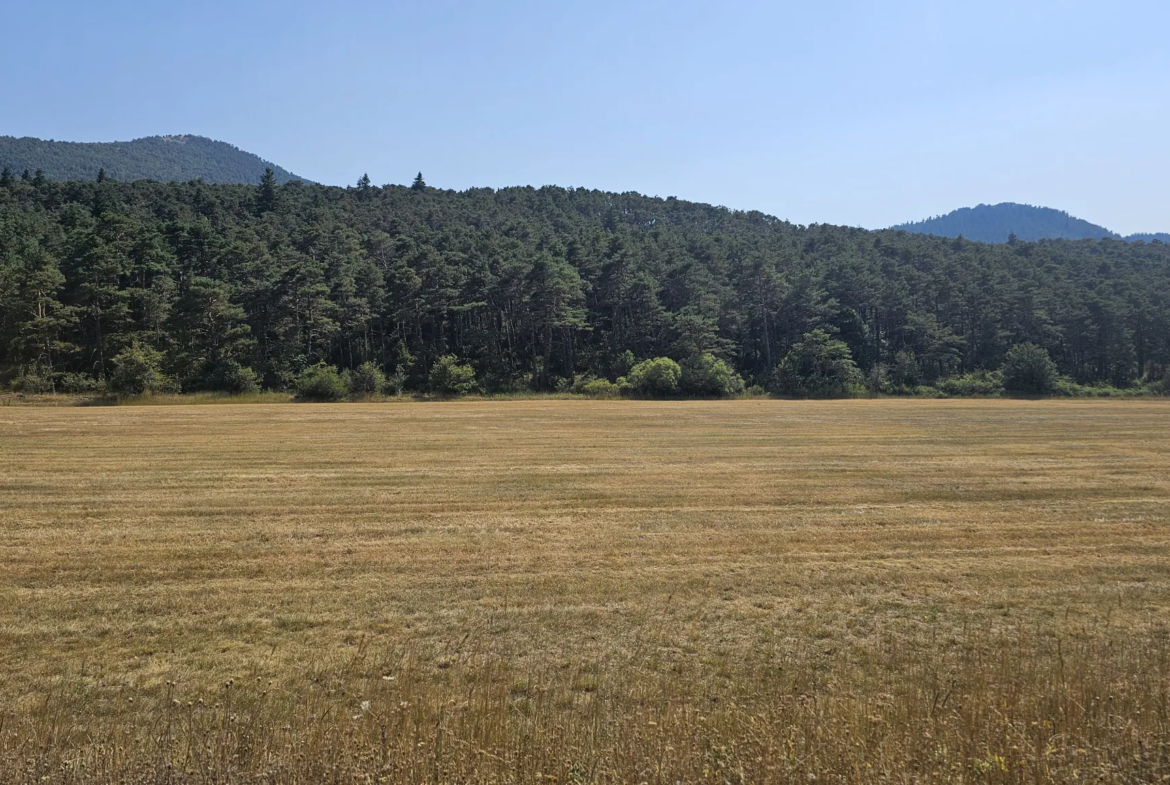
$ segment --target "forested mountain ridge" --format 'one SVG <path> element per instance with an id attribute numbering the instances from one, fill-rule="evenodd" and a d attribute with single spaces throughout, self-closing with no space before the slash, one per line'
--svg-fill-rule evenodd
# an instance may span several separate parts
<path id="1" fill-rule="evenodd" d="M 350 370 L 369 363 L 408 389 L 423 389 L 442 358 L 456 356 L 484 391 L 555 390 L 584 375 L 613 380 L 628 374 L 636 361 L 669 356 L 688 369 L 719 357 L 750 383 L 769 385 L 792 348 L 831 337 L 867 377 L 894 390 L 1000 366 L 1013 346 L 1036 343 L 1074 380 L 1128 385 L 1162 375 L 1170 364 L 1170 245 L 1095 241 L 1043 241 L 998 246 L 896 231 L 875 232 L 827 225 L 797 226 L 771 217 L 676 200 L 553 187 L 443 191 L 427 187 L 420 177 L 414 187 L 330 187 L 268 179 L 260 186 L 135 182 L 32 182 L 0 177 L 0 370 L 9 381 L 23 376 L 56 380 L 62 388 L 81 389 L 124 368 L 153 368 L 184 390 L 235 389 L 254 372 L 266 387 L 287 390 L 306 369 L 322 363 Z"/>
<path id="2" fill-rule="evenodd" d="M 960 236 L 975 241 L 991 243 L 1007 243 L 1013 233 L 1019 240 L 1034 241 L 1045 239 L 1100 239 L 1107 238 L 1131 241 L 1170 241 L 1169 234 L 1137 234 L 1125 238 L 1105 228 L 1071 216 L 1066 212 L 1047 208 L 1011 203 L 993 205 L 980 205 L 974 208 L 962 208 L 946 215 L 893 227 L 898 230 L 956 238 Z"/>
<path id="3" fill-rule="evenodd" d="M 226 143 L 191 135 L 149 137 L 128 142 L 86 143 L 49 141 L 28 137 L 20 138 L 0 136 L 0 169 L 7 168 L 16 174 L 41 172 L 45 178 L 56 181 L 95 180 L 103 170 L 106 177 L 124 182 L 145 179 L 167 182 L 182 182 L 197 179 L 216 184 L 255 184 L 268 168 L 273 170 L 279 184 L 301 178 L 252 154 Z"/>

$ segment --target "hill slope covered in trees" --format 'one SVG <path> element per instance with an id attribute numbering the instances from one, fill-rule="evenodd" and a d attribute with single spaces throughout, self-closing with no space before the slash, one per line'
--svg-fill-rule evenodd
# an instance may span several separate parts
<path id="1" fill-rule="evenodd" d="M 424 186 L 335 188 L 296 182 L 263 186 L 7 180 L 0 186 L 0 370 L 9 381 L 15 378 L 52 379 L 60 388 L 82 389 L 117 372 L 168 380 L 185 390 L 246 388 L 253 372 L 265 387 L 288 390 L 309 368 L 324 365 L 383 372 L 409 390 L 434 386 L 436 371 L 456 389 L 555 390 L 594 376 L 600 385 L 634 373 L 634 363 L 664 356 L 683 367 L 684 388 L 702 394 L 706 381 L 686 387 L 686 375 L 709 380 L 739 373 L 748 384 L 770 385 L 786 374 L 808 374 L 794 347 L 821 353 L 846 371 L 843 380 L 869 378 L 874 389 L 901 389 L 1001 367 L 1013 346 L 1036 344 L 1028 358 L 1047 351 L 1061 372 L 1082 383 L 1131 384 L 1160 377 L 1170 365 L 1170 244 L 1129 244 L 1113 240 L 1020 242 L 1001 246 L 894 231 L 795 225 L 758 213 L 674 200 L 555 187 L 450 192 Z M 640 368 L 648 391 L 678 381 L 670 361 Z"/>
<path id="2" fill-rule="evenodd" d="M 107 177 L 124 182 L 145 179 L 167 182 L 199 179 L 212 184 L 234 184 L 257 183 L 267 167 L 273 170 L 279 184 L 301 178 L 250 153 L 245 152 L 229 144 L 197 136 L 186 135 L 149 137 L 128 142 L 86 143 L 47 141 L 29 137 L 19 138 L 0 136 L 0 169 L 6 168 L 18 175 L 26 171 L 32 174 L 40 170 L 45 178 L 56 181 L 95 180 L 103 169 Z"/>
<path id="3" fill-rule="evenodd" d="M 1139 234 L 1124 238 L 1108 229 L 1071 216 L 1066 212 L 1052 209 L 1012 203 L 1003 203 L 996 205 L 980 205 L 974 208 L 962 208 L 946 215 L 893 227 L 898 230 L 956 238 L 961 236 L 967 239 L 990 243 L 1006 243 L 1013 234 L 1020 240 L 1033 241 L 1044 239 L 1099 239 L 1108 238 L 1131 241 L 1151 241 L 1155 239 L 1170 243 L 1170 234 Z"/>

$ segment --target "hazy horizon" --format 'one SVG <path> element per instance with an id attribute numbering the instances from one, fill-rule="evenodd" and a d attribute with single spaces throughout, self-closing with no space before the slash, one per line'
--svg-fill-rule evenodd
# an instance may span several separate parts
<path id="1" fill-rule="evenodd" d="M 28 30 L 0 51 L 0 83 L 8 99 L 0 134 L 82 142 L 123 141 L 154 135 L 193 134 L 225 141 L 315 181 L 345 186 L 367 171 L 375 183 L 407 183 L 419 169 L 435 187 L 457 188 L 552 184 L 668 196 L 761 211 L 802 224 L 828 223 L 879 228 L 948 213 L 956 208 L 1011 202 L 1052 207 L 1124 234 L 1168 231 L 1170 156 L 1160 139 L 1170 111 L 1159 98 L 1170 84 L 1170 53 L 1139 35 L 1170 20 L 1170 9 L 1150 2 L 1118 2 L 1108 14 L 1088 2 L 985 3 L 973 8 L 920 0 L 883 4 L 858 0 L 823 3 L 814 8 L 788 3 L 601 3 L 580 9 L 513 3 L 436 2 L 422 7 L 368 3 L 253 3 L 244 8 L 218 0 L 195 7 L 116 2 L 100 6 L 52 0 L 3 12 L 9 30 Z"/>

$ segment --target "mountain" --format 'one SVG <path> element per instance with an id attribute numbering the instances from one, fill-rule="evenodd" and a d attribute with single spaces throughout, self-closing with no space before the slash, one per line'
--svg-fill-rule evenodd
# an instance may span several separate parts
<path id="1" fill-rule="evenodd" d="M 1003 203 L 995 205 L 980 205 L 974 208 L 962 208 L 946 215 L 893 227 L 897 230 L 948 237 L 962 236 L 967 239 L 989 243 L 1007 243 L 1012 233 L 1021 241 L 1034 241 L 1042 239 L 1109 239 L 1149 242 L 1155 240 L 1170 242 L 1170 234 L 1139 234 L 1123 237 L 1103 227 L 1072 216 L 1066 212 L 1048 208 L 1012 203 Z"/>
<path id="2" fill-rule="evenodd" d="M 108 178 L 120 181 L 148 179 L 162 182 L 200 180 L 214 184 L 253 184 L 259 181 L 266 168 L 273 168 L 278 184 L 303 179 L 278 166 L 229 144 L 198 136 L 182 135 L 148 137 L 129 142 L 91 143 L 48 141 L 29 137 L 19 138 L 0 135 L 0 169 L 7 168 L 16 173 L 42 171 L 47 179 L 57 181 L 95 180 L 103 168 Z"/>

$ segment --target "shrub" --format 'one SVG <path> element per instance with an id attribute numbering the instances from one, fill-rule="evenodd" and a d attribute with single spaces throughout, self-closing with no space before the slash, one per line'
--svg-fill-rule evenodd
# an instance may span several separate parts
<path id="1" fill-rule="evenodd" d="M 393 374 L 386 376 L 382 391 L 386 395 L 400 395 L 405 390 L 407 382 L 407 374 L 404 366 L 398 365 Z"/>
<path id="2" fill-rule="evenodd" d="M 958 397 L 981 396 L 991 396 L 1000 395 L 1004 390 L 1002 377 L 1000 373 L 981 370 L 958 376 L 945 379 L 940 381 L 937 386 L 939 390 L 949 396 Z"/>
<path id="3" fill-rule="evenodd" d="M 377 394 L 382 393 L 387 383 L 385 375 L 378 366 L 371 362 L 365 362 L 351 372 L 349 379 L 349 390 L 351 394 L 356 396 Z"/>
<path id="4" fill-rule="evenodd" d="M 679 364 L 670 358 L 660 357 L 638 363 L 632 368 L 626 378 L 626 386 L 633 392 L 639 395 L 654 397 L 665 397 L 678 391 L 682 376 L 682 370 Z"/>
<path id="5" fill-rule="evenodd" d="M 682 391 L 691 395 L 709 397 L 729 397 L 743 394 L 745 387 L 744 381 L 736 371 L 724 361 L 709 353 L 704 353 L 690 357 L 683 362 L 680 384 Z"/>
<path id="6" fill-rule="evenodd" d="M 621 388 L 616 384 L 605 379 L 590 379 L 578 385 L 575 385 L 573 391 L 579 394 L 595 398 L 614 398 L 620 396 Z"/>
<path id="7" fill-rule="evenodd" d="M 321 363 L 304 370 L 297 379 L 296 386 L 297 398 L 309 401 L 337 401 L 342 399 L 347 395 L 348 389 L 341 375 L 335 367 Z"/>
<path id="8" fill-rule="evenodd" d="M 827 398 L 846 397 L 853 394 L 861 384 L 862 377 L 853 360 L 848 346 L 822 330 L 818 329 L 804 335 L 803 339 L 795 344 L 776 369 L 772 382 L 772 391 L 780 395 L 801 398 Z"/>
<path id="9" fill-rule="evenodd" d="M 1056 391 L 1060 378 L 1057 366 L 1051 359 L 1046 349 L 1033 343 L 1016 344 L 1007 352 L 1002 369 L 1004 390 L 1017 394 L 1046 395 Z"/>
<path id="10" fill-rule="evenodd" d="M 469 365 L 460 363 L 457 357 L 453 355 L 447 355 L 438 359 L 432 367 L 429 376 L 429 385 L 432 392 L 443 396 L 463 395 L 474 391 L 476 387 L 476 381 L 474 369 Z"/>
<path id="11" fill-rule="evenodd" d="M 257 392 L 260 386 L 258 377 L 255 371 L 234 361 L 228 361 L 218 365 L 209 378 L 208 385 L 209 389 L 236 394 L 247 394 Z"/>
<path id="12" fill-rule="evenodd" d="M 37 394 L 50 393 L 54 391 L 54 384 L 51 376 L 35 371 L 30 371 L 19 376 L 12 381 L 12 389 L 16 392 L 28 394 Z"/>
<path id="13" fill-rule="evenodd" d="M 103 387 L 102 383 L 88 374 L 74 373 L 63 373 L 59 375 L 55 386 L 60 392 L 74 394 L 101 391 Z"/>
<path id="14" fill-rule="evenodd" d="M 148 346 L 144 346 L 136 341 L 112 359 L 114 370 L 110 378 L 110 387 L 114 392 L 124 395 L 139 395 L 158 392 L 171 392 L 177 390 L 177 385 L 160 371 L 163 354 Z"/>

